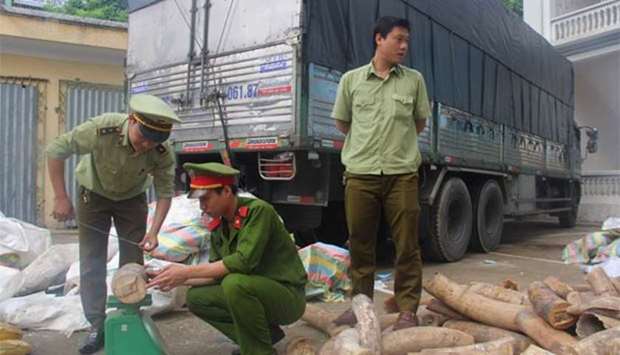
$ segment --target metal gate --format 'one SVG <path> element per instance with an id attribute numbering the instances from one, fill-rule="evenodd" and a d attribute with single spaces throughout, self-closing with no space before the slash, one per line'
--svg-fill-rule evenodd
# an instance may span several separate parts
<path id="1" fill-rule="evenodd" d="M 66 133 L 90 118 L 100 115 L 107 112 L 126 112 L 125 93 L 123 86 L 114 86 L 71 81 L 61 81 L 60 86 L 60 124 Z M 65 181 L 68 193 L 74 202 L 77 195 L 77 183 L 74 172 L 81 156 L 72 155 L 65 165 Z M 75 224 L 71 221 L 69 225 Z"/>
<path id="2" fill-rule="evenodd" d="M 0 211 L 8 217 L 12 217 L 35 224 L 39 222 L 39 204 L 37 199 L 40 195 L 37 189 L 37 170 L 42 167 L 38 158 L 41 146 L 38 142 L 39 124 L 43 123 L 43 118 L 45 105 L 46 81 L 42 80 L 24 78 L 0 77 Z"/>

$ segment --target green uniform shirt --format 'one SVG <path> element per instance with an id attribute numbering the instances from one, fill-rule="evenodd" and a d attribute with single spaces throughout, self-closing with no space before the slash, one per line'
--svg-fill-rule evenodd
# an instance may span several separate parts
<path id="1" fill-rule="evenodd" d="M 154 182 L 157 198 L 171 198 L 174 194 L 175 157 L 169 143 L 165 141 L 154 149 L 140 155 L 136 155 L 129 141 L 128 134 L 128 114 L 114 113 L 107 113 L 88 120 L 52 141 L 47 148 L 47 156 L 54 159 L 65 159 L 74 154 L 83 155 L 75 171 L 77 181 L 87 189 L 107 198 L 116 201 L 128 199 L 142 193 Z"/>
<path id="2" fill-rule="evenodd" d="M 221 260 L 230 272 L 243 274 L 260 275 L 291 286 L 303 288 L 307 280 L 306 272 L 300 259 L 295 245 L 276 212 L 272 206 L 266 202 L 259 199 L 238 197 L 239 207 L 235 219 L 231 225 L 224 219 L 214 219 L 210 226 L 211 234 L 211 246 L 209 258 L 211 262 Z"/>
<path id="3" fill-rule="evenodd" d="M 394 67 L 384 81 L 375 72 L 373 64 L 369 64 L 345 73 L 341 78 L 332 115 L 334 119 L 350 122 L 350 129 L 345 139 L 341 157 L 347 171 L 354 174 L 390 175 L 397 174 L 416 173 L 422 161 L 418 146 L 415 120 L 426 120 L 431 114 L 424 79 L 418 71 L 399 65 Z"/>

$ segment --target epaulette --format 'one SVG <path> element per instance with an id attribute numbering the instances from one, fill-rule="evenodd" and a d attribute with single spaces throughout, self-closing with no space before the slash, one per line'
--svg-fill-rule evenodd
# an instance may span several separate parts
<path id="1" fill-rule="evenodd" d="M 98 136 L 107 135 L 114 133 L 121 133 L 122 131 L 121 127 L 115 126 L 111 126 L 113 127 L 105 127 L 99 128 L 97 131 Z"/>
<path id="2" fill-rule="evenodd" d="M 241 229 L 241 228 L 243 224 L 243 220 L 249 215 L 249 207 L 247 206 L 241 206 L 238 210 L 234 220 L 233 223 L 233 227 L 238 230 Z"/>
<path id="3" fill-rule="evenodd" d="M 222 219 L 220 218 L 214 218 L 208 223 L 207 228 L 210 232 L 212 232 L 217 229 L 220 225 L 222 221 Z"/>
<path id="4" fill-rule="evenodd" d="M 238 215 L 241 217 L 246 218 L 249 214 L 249 207 L 247 206 L 241 206 L 238 210 Z"/>

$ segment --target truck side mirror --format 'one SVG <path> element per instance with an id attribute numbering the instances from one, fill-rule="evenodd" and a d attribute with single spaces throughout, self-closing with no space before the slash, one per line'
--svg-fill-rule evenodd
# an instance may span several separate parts
<path id="1" fill-rule="evenodd" d="M 577 135 L 577 141 L 579 145 L 581 141 L 581 134 L 582 130 L 584 130 L 588 138 L 586 145 L 586 149 L 585 156 L 581 156 L 581 162 L 587 158 L 587 154 L 595 154 L 598 150 L 598 129 L 588 126 L 578 126 L 576 131 Z"/>
<path id="2" fill-rule="evenodd" d="M 593 154 L 597 152 L 598 148 L 598 129 L 596 128 L 589 128 L 586 132 L 588 139 L 586 147 L 588 153 Z"/>

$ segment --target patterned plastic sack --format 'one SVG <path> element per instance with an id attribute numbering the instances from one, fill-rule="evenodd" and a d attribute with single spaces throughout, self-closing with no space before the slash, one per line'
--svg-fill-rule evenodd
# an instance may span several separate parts
<path id="1" fill-rule="evenodd" d="M 202 223 L 200 219 L 187 220 L 183 223 L 174 223 L 163 226 L 158 236 L 159 246 L 151 252 L 151 257 L 170 261 L 179 262 L 187 260 L 191 256 L 199 255 L 200 251 L 208 248 L 208 237 L 210 234 L 207 228 Z"/>
<path id="2" fill-rule="evenodd" d="M 321 299 L 326 302 L 332 302 L 343 301 L 346 293 L 350 291 L 351 287 L 351 282 L 348 274 L 348 270 L 350 265 L 350 256 L 348 250 L 332 245 L 321 243 L 315 243 L 299 250 L 299 254 L 308 275 L 308 283 L 306 287 L 306 294 L 311 295 L 322 294 Z"/>
<path id="3" fill-rule="evenodd" d="M 209 246 L 209 232 L 201 217 L 202 213 L 199 207 L 199 200 L 195 199 L 188 199 L 186 195 L 182 195 L 173 198 L 171 207 L 167 217 L 158 235 L 159 246 L 149 254 L 151 257 L 175 262 L 190 262 Z M 150 227 L 155 211 L 156 203 L 150 203 L 147 223 Z"/>
<path id="4" fill-rule="evenodd" d="M 562 259 L 566 264 L 575 263 L 587 265 L 594 264 L 603 262 L 612 256 L 620 256 L 620 242 L 615 239 L 620 237 L 620 218 L 616 217 L 610 217 L 605 220 L 601 227 L 601 231 L 591 233 L 575 241 L 568 244 L 564 249 L 562 253 Z"/>
<path id="5" fill-rule="evenodd" d="M 568 264 L 572 263 L 585 264 L 593 263 L 601 251 L 613 241 L 615 237 L 607 232 L 593 232 L 567 245 L 562 252 L 562 260 Z"/>
<path id="6" fill-rule="evenodd" d="M 620 239 L 616 239 L 608 245 L 601 248 L 598 252 L 596 256 L 592 261 L 594 263 L 601 263 L 612 257 L 616 257 L 620 256 Z"/>

